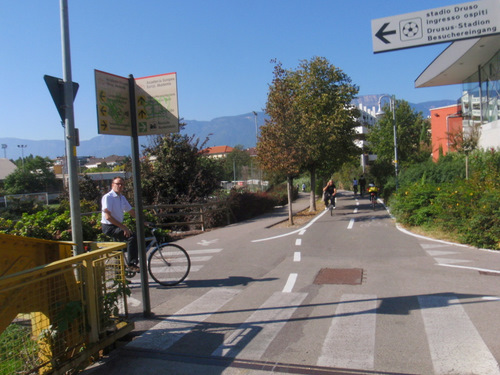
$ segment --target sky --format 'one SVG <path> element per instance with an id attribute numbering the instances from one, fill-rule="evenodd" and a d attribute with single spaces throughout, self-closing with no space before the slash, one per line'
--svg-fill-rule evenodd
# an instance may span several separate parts
<path id="1" fill-rule="evenodd" d="M 450 0 L 246 0 L 68 0 L 72 80 L 80 85 L 74 104 L 75 126 L 79 129 L 81 141 L 98 136 L 94 69 L 124 77 L 132 74 L 135 78 L 177 72 L 179 116 L 186 120 L 208 121 L 215 118 L 263 111 L 274 66 L 272 59 L 280 61 L 286 69 L 296 69 L 302 60 L 309 60 L 316 56 L 323 57 L 347 74 L 360 89 L 359 95 L 387 93 L 412 103 L 444 99 L 456 100 L 461 94 L 461 85 L 415 89 L 414 82 L 423 71 L 449 44 L 442 44 L 374 54 L 372 44 L 371 20 L 462 3 Z M 64 140 L 64 133 L 58 113 L 42 76 L 63 77 L 63 61 L 61 43 L 60 1 L 56 0 L 0 0 L 0 45 L 1 61 L 0 78 L 1 138 L 7 137 L 34 140 Z"/>

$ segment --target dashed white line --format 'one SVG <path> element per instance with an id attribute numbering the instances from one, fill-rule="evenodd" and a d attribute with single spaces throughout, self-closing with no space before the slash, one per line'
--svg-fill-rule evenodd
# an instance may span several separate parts
<path id="1" fill-rule="evenodd" d="M 296 262 L 300 262 L 301 260 L 301 253 L 299 252 L 295 252 L 294 255 L 293 261 Z"/>
<path id="2" fill-rule="evenodd" d="M 295 244 L 297 246 L 301 246 L 302 240 L 300 239 L 296 239 Z"/>
<path id="3" fill-rule="evenodd" d="M 355 221 L 354 219 L 351 219 L 348 225 L 347 229 L 352 229 Z"/>
<path id="4" fill-rule="evenodd" d="M 295 283 L 297 279 L 298 274 L 296 273 L 291 273 L 289 276 L 285 286 L 282 292 L 285 293 L 291 293 L 293 289 Z"/>

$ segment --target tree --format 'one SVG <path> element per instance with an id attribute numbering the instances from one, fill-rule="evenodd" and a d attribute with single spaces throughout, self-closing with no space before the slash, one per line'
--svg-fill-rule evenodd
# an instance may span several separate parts
<path id="1" fill-rule="evenodd" d="M 301 143 L 299 136 L 300 120 L 294 104 L 295 97 L 294 88 L 288 72 L 284 70 L 281 63 L 276 63 L 274 70 L 274 77 L 269 89 L 268 98 L 265 110 L 269 117 L 269 120 L 265 120 L 265 124 L 260 129 L 260 134 L 257 145 L 257 158 L 262 169 L 274 176 L 281 176 L 287 179 L 289 215 L 289 222 L 293 225 L 292 202 L 292 198 L 293 178 L 299 174 L 302 161 L 305 156 L 305 149 Z"/>
<path id="2" fill-rule="evenodd" d="M 251 157 L 248 152 L 244 151 L 243 146 L 241 145 L 237 145 L 232 149 L 234 150 L 225 157 L 224 164 L 225 176 L 224 180 L 234 180 L 243 179 L 243 177 L 236 173 L 238 167 L 241 171 L 244 167 L 248 167 L 251 163 Z"/>
<path id="3" fill-rule="evenodd" d="M 199 146 L 199 140 L 194 141 L 194 137 L 191 137 L 177 133 L 173 133 L 163 136 L 159 136 L 153 140 L 153 144 L 149 147 L 145 148 L 144 153 L 146 157 L 141 166 L 143 196 L 145 204 L 168 204 L 180 201 L 192 202 L 200 201 L 215 191 L 219 186 L 219 182 L 222 176 L 221 171 L 217 166 L 217 162 L 206 157 L 202 154 Z"/>
<path id="4" fill-rule="evenodd" d="M 55 175 L 51 169 L 52 165 L 52 161 L 48 158 L 44 158 L 31 155 L 24 158 L 24 167 L 22 167 L 23 163 L 19 160 L 15 163 L 19 166 L 14 172 L 7 176 L 4 182 L 4 188 L 7 194 L 16 194 L 29 193 L 48 192 L 56 189 L 58 185 Z"/>
<path id="5" fill-rule="evenodd" d="M 423 118 L 422 113 L 414 111 L 406 100 L 396 100 L 395 106 L 398 161 L 398 165 L 401 169 L 408 165 L 421 162 L 426 160 L 431 156 L 427 145 L 430 143 L 429 125 L 429 121 Z M 393 116 L 389 104 L 383 107 L 384 114 L 371 130 L 368 136 L 369 148 L 377 157 L 371 172 L 377 178 L 379 185 L 384 185 L 390 177 L 394 175 L 394 137 Z"/>

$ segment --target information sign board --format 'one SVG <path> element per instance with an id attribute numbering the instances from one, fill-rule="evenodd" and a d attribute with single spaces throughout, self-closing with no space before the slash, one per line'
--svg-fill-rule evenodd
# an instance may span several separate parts
<path id="1" fill-rule="evenodd" d="M 97 105 L 98 134 L 119 135 L 131 135 L 131 128 L 129 84 L 129 79 L 100 71 L 95 70 L 95 78 Z"/>
<path id="2" fill-rule="evenodd" d="M 176 72 L 154 76 L 139 78 L 136 79 L 135 94 L 137 117 L 138 131 L 138 135 L 146 135 L 170 133 L 179 131 L 177 88 Z"/>
<path id="3" fill-rule="evenodd" d="M 372 32 L 373 52 L 376 53 L 440 43 L 486 36 L 500 33 L 500 0 L 482 0 L 477 1 L 441 7 L 428 10 L 372 20 Z"/>

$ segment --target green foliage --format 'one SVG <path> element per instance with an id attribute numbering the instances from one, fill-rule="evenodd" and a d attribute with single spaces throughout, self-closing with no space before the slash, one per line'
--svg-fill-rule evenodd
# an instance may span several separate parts
<path id="1" fill-rule="evenodd" d="M 391 200 L 391 211 L 401 223 L 413 226 L 422 226 L 432 228 L 438 228 L 442 231 L 452 233 L 460 241 L 474 246 L 495 249 L 500 249 L 500 153 L 493 151 L 475 151 L 471 157 L 471 176 L 468 181 L 462 178 L 463 168 L 464 157 L 457 155 L 447 157 L 435 165 L 428 164 L 418 165 L 407 170 L 402 177 L 399 191 Z"/>
<path id="2" fill-rule="evenodd" d="M 12 323 L 0 335 L 0 375 L 6 375 L 26 373 L 36 366 L 37 360 L 38 346 L 36 341 L 31 339 L 32 332 L 30 326 L 24 326 L 20 324 Z"/>
<path id="3" fill-rule="evenodd" d="M 26 193 L 49 192 L 54 190 L 58 187 L 58 183 L 54 174 L 50 169 L 52 165 L 52 161 L 48 158 L 43 158 L 39 156 L 34 157 L 31 155 L 24 159 L 24 166 L 18 162 L 18 169 L 7 176 L 4 182 L 4 189 L 7 194 L 19 194 Z"/>
<path id="4" fill-rule="evenodd" d="M 228 198 L 228 201 L 230 209 L 236 222 L 249 219 L 271 210 L 275 206 L 277 202 L 274 197 L 265 192 L 257 193 L 253 193 L 243 190 L 232 189 Z"/>
<path id="5" fill-rule="evenodd" d="M 176 133 L 172 133 L 165 136 L 158 137 L 153 145 L 145 149 L 146 160 L 141 164 L 143 198 L 146 205 L 175 203 L 180 199 L 192 202 L 199 202 L 219 188 L 219 182 L 222 178 L 217 161 L 206 158 L 202 153 L 197 141 L 190 137 Z"/>

